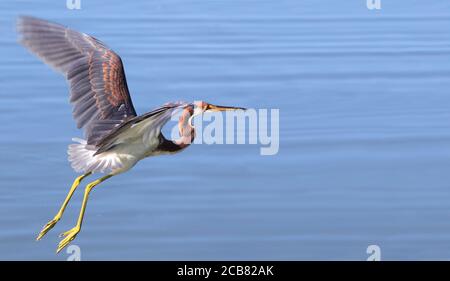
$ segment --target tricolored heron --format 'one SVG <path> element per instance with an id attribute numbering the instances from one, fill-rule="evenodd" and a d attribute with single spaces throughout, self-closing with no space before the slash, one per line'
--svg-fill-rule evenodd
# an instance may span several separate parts
<path id="1" fill-rule="evenodd" d="M 73 106 L 73 116 L 77 123 L 77 128 L 83 128 L 86 140 L 72 139 L 78 143 L 69 145 L 68 151 L 70 164 L 74 170 L 83 174 L 75 179 L 62 205 L 54 218 L 45 225 L 36 239 L 41 239 L 60 220 L 69 201 L 81 181 L 94 173 L 104 173 L 105 175 L 87 185 L 85 190 L 81 208 L 76 226 L 61 234 L 62 239 L 57 248 L 58 253 L 76 237 L 81 228 L 89 194 L 95 186 L 113 176 L 127 171 L 144 158 L 164 154 L 171 154 L 182 151 L 192 142 L 195 136 L 195 130 L 191 122 L 192 117 L 207 111 L 223 111 L 244 109 L 239 107 L 217 106 L 203 102 L 183 103 L 185 102 L 168 103 L 145 114 L 138 116 L 133 106 L 127 85 L 121 58 L 104 44 L 92 36 L 72 30 L 61 25 L 33 17 L 23 16 L 18 19 L 17 29 L 21 36 L 20 42 L 46 63 L 65 75 L 70 85 L 70 101 Z M 182 111 L 178 122 L 180 138 L 173 140 L 167 139 L 161 132 L 163 125 L 169 121 L 173 113 L 178 110 Z"/>

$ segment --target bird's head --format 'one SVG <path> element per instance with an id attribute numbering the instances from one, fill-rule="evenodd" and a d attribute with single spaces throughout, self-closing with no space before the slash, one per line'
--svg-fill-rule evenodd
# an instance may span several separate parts
<path id="1" fill-rule="evenodd" d="M 203 113 L 212 112 L 229 111 L 240 110 L 244 110 L 246 109 L 241 107 L 223 106 L 214 105 L 203 101 L 197 101 L 193 103 L 194 107 L 194 111 L 193 116 L 199 115 Z"/>
<path id="2" fill-rule="evenodd" d="M 188 124 L 193 128 L 195 127 L 192 124 L 192 120 L 195 116 L 210 112 L 232 111 L 239 110 L 245 110 L 247 109 L 241 107 L 223 106 L 214 105 L 203 101 L 196 101 L 192 103 L 193 107 L 193 111 L 190 116 Z"/>

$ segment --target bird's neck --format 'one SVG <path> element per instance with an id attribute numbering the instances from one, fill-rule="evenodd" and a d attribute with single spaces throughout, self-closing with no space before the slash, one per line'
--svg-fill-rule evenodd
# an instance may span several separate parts
<path id="1" fill-rule="evenodd" d="M 184 108 L 179 119 L 178 125 L 180 137 L 174 140 L 169 140 L 165 138 L 161 134 L 162 140 L 161 138 L 160 150 L 165 152 L 172 153 L 177 152 L 185 148 L 191 144 L 194 140 L 195 136 L 195 131 L 194 127 L 190 123 L 190 118 L 193 114 L 193 106 L 188 106 Z"/>
<path id="2" fill-rule="evenodd" d="M 173 141 L 183 148 L 189 145 L 194 141 L 195 135 L 195 130 L 193 126 L 191 126 L 190 122 L 190 118 L 193 114 L 193 107 L 189 106 L 185 108 L 184 109 L 179 119 L 178 125 L 179 129 L 180 138 L 179 138 Z"/>

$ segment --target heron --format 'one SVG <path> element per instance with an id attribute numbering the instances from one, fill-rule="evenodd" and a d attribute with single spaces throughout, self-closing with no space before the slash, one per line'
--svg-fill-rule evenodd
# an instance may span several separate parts
<path id="1" fill-rule="evenodd" d="M 74 138 L 74 142 L 68 146 L 68 159 L 73 169 L 80 174 L 73 182 L 66 197 L 57 213 L 42 229 L 35 240 L 39 240 L 51 230 L 61 218 L 73 194 L 84 178 L 100 173 L 100 177 L 86 185 L 80 211 L 76 225 L 59 236 L 63 239 L 58 244 L 56 252 L 58 253 L 74 240 L 81 229 L 89 195 L 93 188 L 111 177 L 128 171 L 139 161 L 148 157 L 181 152 L 191 144 L 195 137 L 195 128 L 191 121 L 193 117 L 207 112 L 245 110 L 241 107 L 213 105 L 203 101 L 185 102 L 170 102 L 142 115 L 137 115 L 131 99 L 121 58 L 112 50 L 99 40 L 87 34 L 76 31 L 60 24 L 30 16 L 19 16 L 17 23 L 17 30 L 19 35 L 19 42 L 44 62 L 65 76 L 69 84 L 70 100 L 73 109 L 72 113 L 78 128 L 84 130 L 84 139 Z M 179 139 L 168 139 L 163 135 L 162 128 L 178 110 L 180 115 L 178 122 Z"/>

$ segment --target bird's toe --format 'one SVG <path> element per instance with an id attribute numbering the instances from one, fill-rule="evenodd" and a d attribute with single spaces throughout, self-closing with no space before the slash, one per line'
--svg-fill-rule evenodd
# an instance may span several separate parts
<path id="1" fill-rule="evenodd" d="M 37 241 L 41 239 L 46 233 L 54 227 L 59 220 L 59 218 L 54 218 L 45 225 L 42 229 L 38 235 L 36 239 Z"/>
<path id="2" fill-rule="evenodd" d="M 73 240 L 74 240 L 78 233 L 79 233 L 80 229 L 79 227 L 75 227 L 61 234 L 60 237 L 64 237 L 64 239 L 59 242 L 56 252 L 58 253 L 63 249 Z"/>

